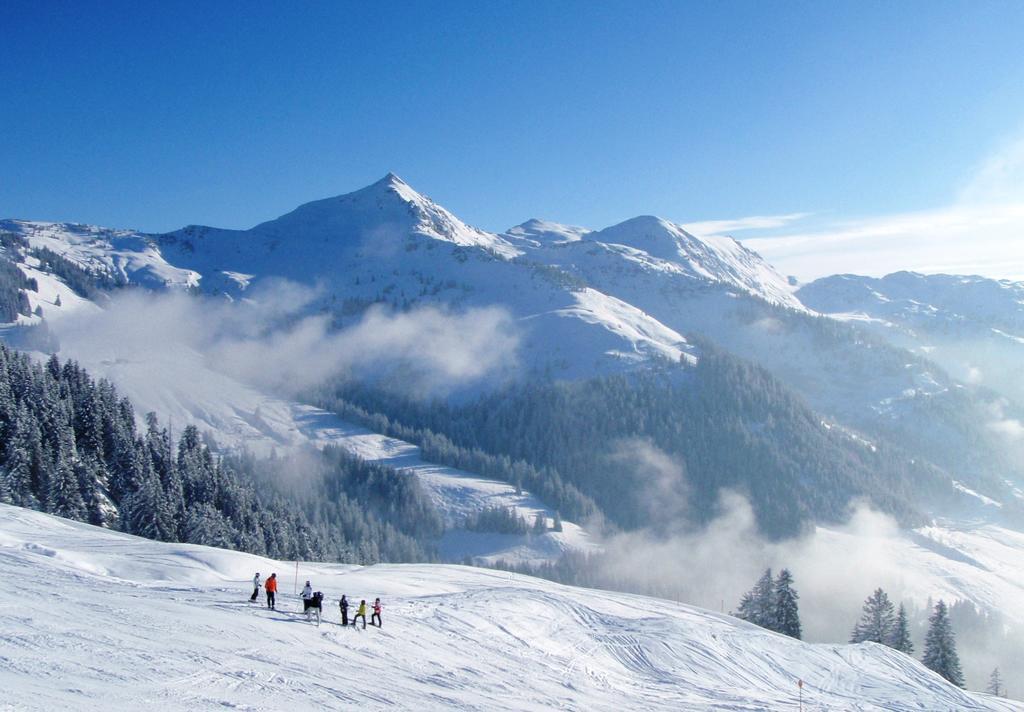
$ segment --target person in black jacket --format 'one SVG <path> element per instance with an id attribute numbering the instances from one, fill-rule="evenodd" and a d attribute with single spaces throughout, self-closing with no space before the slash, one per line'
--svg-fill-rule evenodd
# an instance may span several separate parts
<path id="1" fill-rule="evenodd" d="M 346 627 L 349 623 L 348 616 L 349 603 L 346 595 L 343 595 L 339 603 L 340 607 L 341 615 L 341 624 Z"/>

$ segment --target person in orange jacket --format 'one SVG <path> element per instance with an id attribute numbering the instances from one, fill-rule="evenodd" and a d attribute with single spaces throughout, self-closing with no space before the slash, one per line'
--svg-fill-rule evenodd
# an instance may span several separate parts
<path id="1" fill-rule="evenodd" d="M 277 584 L 276 573 L 272 573 L 265 583 L 264 586 L 266 592 L 267 602 L 268 609 L 275 610 L 275 601 L 277 589 Z"/>

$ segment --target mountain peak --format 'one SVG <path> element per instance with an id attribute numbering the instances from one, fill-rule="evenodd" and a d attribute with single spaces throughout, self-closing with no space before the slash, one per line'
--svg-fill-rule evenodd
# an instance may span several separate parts
<path id="1" fill-rule="evenodd" d="M 389 171 L 385 176 L 370 186 L 371 187 L 398 188 L 402 187 L 409 188 L 411 187 L 400 177 L 396 174 Z"/>
<path id="2" fill-rule="evenodd" d="M 692 276 L 705 281 L 730 284 L 767 301 L 797 309 L 803 309 L 785 278 L 780 275 L 756 253 L 744 247 L 732 238 L 720 236 L 696 237 L 677 224 L 652 215 L 641 215 L 587 236 L 588 240 L 632 248 L 656 259 L 672 263 Z"/>
<path id="3" fill-rule="evenodd" d="M 388 172 L 384 177 L 374 183 L 353 192 L 307 203 L 276 219 L 254 227 L 253 232 L 279 239 L 301 235 L 306 237 L 315 236 L 334 241 L 338 239 L 353 240 L 378 239 L 384 226 L 391 235 L 417 235 L 465 246 L 481 246 L 508 258 L 514 257 L 521 252 L 498 236 L 467 225 L 443 207 L 418 192 L 393 172 Z"/>
<path id="4" fill-rule="evenodd" d="M 588 228 L 558 223 L 536 218 L 531 219 L 507 230 L 503 236 L 538 246 L 545 244 L 572 242 L 578 241 L 593 231 Z"/>

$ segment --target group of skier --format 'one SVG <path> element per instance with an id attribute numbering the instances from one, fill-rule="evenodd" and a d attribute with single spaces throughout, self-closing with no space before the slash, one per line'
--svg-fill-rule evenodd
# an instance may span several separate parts
<path id="1" fill-rule="evenodd" d="M 381 626 L 381 614 L 382 606 L 379 598 L 376 598 L 373 604 L 370 625 L 376 625 L 379 629 Z M 349 602 L 346 595 L 343 594 L 339 602 L 342 625 L 345 626 L 349 625 Z M 362 619 L 364 630 L 366 627 L 366 612 L 367 606 L 365 600 L 361 600 L 356 612 L 351 619 L 351 625 L 355 626 L 358 619 Z"/>
<path id="2" fill-rule="evenodd" d="M 361 600 L 353 616 L 349 617 L 350 604 L 347 595 L 343 594 L 339 602 L 342 626 L 357 625 L 357 620 L 362 619 L 363 629 L 367 627 L 366 613 L 368 607 L 365 599 Z M 311 582 L 307 580 L 301 594 L 304 605 L 304 611 L 314 608 L 320 610 L 323 594 L 312 590 Z M 276 610 L 276 603 L 277 581 L 276 573 L 272 573 L 262 584 L 266 594 L 267 607 L 272 610 Z M 382 606 L 379 596 L 372 605 L 372 612 L 370 624 L 379 628 L 383 626 L 381 616 Z M 257 571 L 253 580 L 254 590 L 249 600 L 254 603 L 258 598 L 261 585 L 261 575 Z"/>

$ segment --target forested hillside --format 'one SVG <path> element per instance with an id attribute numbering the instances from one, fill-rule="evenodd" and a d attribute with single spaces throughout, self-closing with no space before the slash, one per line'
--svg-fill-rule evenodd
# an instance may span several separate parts
<path id="1" fill-rule="evenodd" d="M 762 531 L 776 537 L 795 534 L 811 521 L 843 521 L 851 501 L 861 497 L 909 525 L 919 523 L 928 504 L 952 502 L 956 495 L 945 473 L 881 442 L 868 443 L 825 422 L 765 370 L 708 347 L 695 369 L 668 368 L 575 382 L 549 382 L 517 387 L 465 405 L 414 402 L 397 395 L 346 387 L 337 399 L 323 399 L 322 404 L 432 448 L 431 458 L 454 464 L 472 458 L 505 463 L 505 478 L 516 481 L 514 472 L 533 472 L 554 491 L 580 492 L 579 503 L 593 502 L 612 524 L 629 529 L 650 525 L 652 509 L 651 473 L 637 464 L 636 447 L 653 447 L 681 466 L 682 475 L 670 495 L 688 499 L 687 516 L 697 524 L 714 517 L 721 489 L 737 490 L 751 499 Z"/>
<path id="2" fill-rule="evenodd" d="M 134 408 L 105 380 L 95 381 L 74 362 L 61 363 L 53 356 L 44 366 L 0 343 L 0 501 L 165 541 L 199 543 L 289 559 L 372 562 L 426 560 L 432 558 L 430 542 L 442 533 L 441 518 L 420 491 L 418 482 L 384 467 L 368 464 L 337 451 L 305 453 L 261 462 L 246 456 L 219 457 L 214 442 L 204 442 L 195 426 L 186 427 L 177 440 L 149 413 L 144 432 L 137 432 Z"/>

